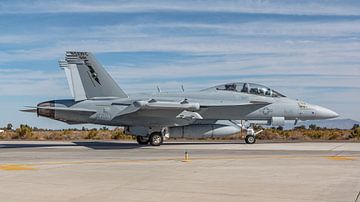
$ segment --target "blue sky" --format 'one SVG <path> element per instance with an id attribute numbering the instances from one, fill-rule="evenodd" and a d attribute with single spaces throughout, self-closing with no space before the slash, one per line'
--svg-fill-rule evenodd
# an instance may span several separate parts
<path id="1" fill-rule="evenodd" d="M 143 92 L 155 92 L 158 84 L 163 91 L 179 91 L 182 84 L 187 91 L 198 90 L 221 83 L 235 81 L 249 81 L 267 85 L 290 97 L 331 108 L 340 114 L 342 118 L 360 119 L 360 1 L 330 0 L 268 1 L 264 0 L 224 1 L 186 1 L 182 0 L 163 1 L 19 1 L 1 0 L 0 8 L 0 127 L 9 122 L 16 124 L 25 123 L 38 127 L 67 128 L 71 126 L 18 112 L 25 105 L 34 105 L 43 100 L 67 98 L 70 94 L 64 74 L 58 67 L 57 62 L 67 50 L 92 51 L 127 93 Z"/>

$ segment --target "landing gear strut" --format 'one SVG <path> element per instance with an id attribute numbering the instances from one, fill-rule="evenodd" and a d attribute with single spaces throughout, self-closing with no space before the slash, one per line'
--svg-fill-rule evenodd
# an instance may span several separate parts
<path id="1" fill-rule="evenodd" d="M 256 132 L 255 132 L 250 123 L 245 122 L 245 124 L 239 123 L 238 121 L 232 120 L 231 122 L 237 126 L 241 129 L 247 130 L 246 131 L 245 142 L 248 144 L 254 144 L 256 141 L 256 136 L 264 130 L 260 130 Z"/>

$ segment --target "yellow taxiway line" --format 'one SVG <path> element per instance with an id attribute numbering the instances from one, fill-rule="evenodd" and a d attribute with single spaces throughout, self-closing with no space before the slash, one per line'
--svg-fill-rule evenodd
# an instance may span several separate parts
<path id="1" fill-rule="evenodd" d="M 33 170 L 37 170 L 39 166 L 56 165 L 66 165 L 89 164 L 95 164 L 116 163 L 139 163 L 160 162 L 164 161 L 187 162 L 200 161 L 223 160 L 249 160 L 266 159 L 270 158 L 275 159 L 290 159 L 313 158 L 325 158 L 331 160 L 339 161 L 356 160 L 360 158 L 360 156 L 263 156 L 241 157 L 198 157 L 190 158 L 188 155 L 186 159 L 178 158 L 170 158 L 148 159 L 135 159 L 113 160 L 89 161 L 75 161 L 53 162 L 36 163 L 20 164 L 0 164 L 0 170 L 7 171 L 12 171 Z"/>

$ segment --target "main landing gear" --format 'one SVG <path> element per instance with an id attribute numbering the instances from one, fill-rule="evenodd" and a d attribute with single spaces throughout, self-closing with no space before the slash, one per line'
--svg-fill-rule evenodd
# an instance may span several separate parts
<path id="1" fill-rule="evenodd" d="M 150 139 L 148 137 L 140 136 L 136 136 L 136 141 L 137 139 L 138 144 L 143 145 L 147 145 L 149 143 Z"/>
<path id="2" fill-rule="evenodd" d="M 150 144 L 153 146 L 160 146 L 163 142 L 163 135 L 159 132 L 155 132 L 151 134 L 150 137 Z"/>
<path id="3" fill-rule="evenodd" d="M 160 146 L 163 142 L 163 136 L 161 132 L 153 132 L 150 136 L 146 137 L 147 136 L 137 136 L 136 138 L 137 142 L 141 145 L 146 145 L 150 143 L 150 145 L 155 146 Z"/>

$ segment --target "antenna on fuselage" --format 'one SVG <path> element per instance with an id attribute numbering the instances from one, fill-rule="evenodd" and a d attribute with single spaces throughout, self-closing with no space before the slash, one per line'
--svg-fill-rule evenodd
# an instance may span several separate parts
<path id="1" fill-rule="evenodd" d="M 157 88 L 158 93 L 161 93 L 161 90 L 159 86 L 156 86 Z"/>

